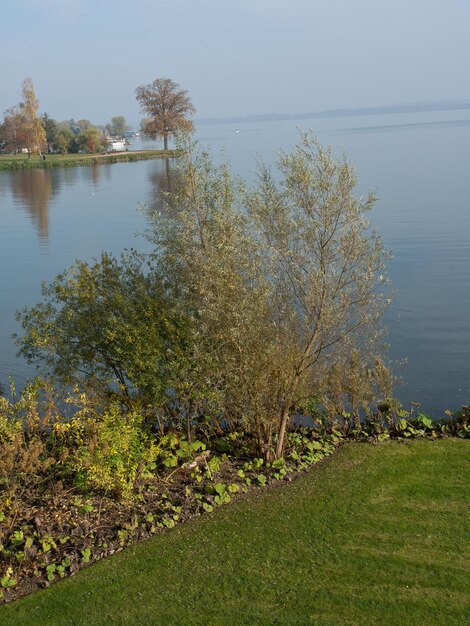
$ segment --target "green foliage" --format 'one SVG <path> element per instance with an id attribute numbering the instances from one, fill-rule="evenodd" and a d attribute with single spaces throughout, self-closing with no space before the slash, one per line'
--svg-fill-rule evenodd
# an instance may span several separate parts
<path id="1" fill-rule="evenodd" d="M 87 548 L 81 551 L 82 555 L 82 558 L 84 563 L 88 563 L 90 561 L 91 551 L 89 548 Z"/>
<path id="2" fill-rule="evenodd" d="M 80 132 L 76 139 L 78 146 L 80 152 L 96 153 L 101 147 L 101 134 L 99 129 L 92 127 L 87 129 Z"/>
<path id="3" fill-rule="evenodd" d="M 119 137 L 123 137 L 127 130 L 131 129 L 127 124 L 124 116 L 115 116 L 111 118 L 111 123 L 108 127 L 110 134 Z"/>
<path id="4" fill-rule="evenodd" d="M 122 255 L 120 262 L 110 255 L 104 253 L 99 261 L 91 264 L 79 261 L 66 272 L 60 275 L 48 286 L 43 286 L 43 302 L 32 308 L 26 308 L 17 314 L 25 333 L 17 339 L 21 353 L 28 361 L 45 365 L 59 381 L 68 384 L 87 381 L 103 390 L 121 391 L 124 396 L 138 395 L 148 403 L 158 406 L 163 403 L 169 385 L 172 363 L 178 355 L 178 344 L 185 327 L 171 313 L 169 300 L 162 282 L 156 273 L 148 270 L 145 259 L 133 250 Z"/>
<path id="5" fill-rule="evenodd" d="M 156 465 L 165 468 L 175 468 L 193 459 L 196 454 L 202 452 L 206 449 L 206 445 L 202 442 L 198 440 L 190 442 L 183 437 L 175 433 L 170 433 L 159 438 L 154 458 Z"/>
<path id="6" fill-rule="evenodd" d="M 69 451 L 63 462 L 64 470 L 73 472 L 75 482 L 81 489 L 86 490 L 110 492 L 116 496 L 128 498 L 138 493 L 137 481 L 146 473 L 157 452 L 153 439 L 143 428 L 143 415 L 137 411 L 125 413 L 116 405 L 110 407 L 101 415 L 90 414 L 86 411 L 79 412 L 70 422 L 56 425 L 55 432 L 58 438 L 62 441 Z M 80 506 L 83 513 L 93 511 L 93 505 Z"/>
<path id="7" fill-rule="evenodd" d="M 281 459 L 276 459 L 271 465 L 272 469 L 274 470 L 273 473 L 273 477 L 278 480 L 280 480 L 285 477 L 288 471 L 284 458 L 279 458 Z"/>
<path id="8" fill-rule="evenodd" d="M 445 412 L 447 417 L 443 419 L 433 419 L 421 411 L 415 406 L 409 411 L 395 403 L 392 410 L 383 411 L 383 406 L 378 408 L 382 409 L 376 414 L 371 416 L 356 430 L 352 434 L 358 438 L 374 438 L 381 441 L 391 438 L 404 438 L 429 437 L 433 438 L 451 436 L 457 436 L 463 438 L 470 438 L 470 408 L 464 406 L 461 410 L 453 414 L 449 411 Z"/>
<path id="9" fill-rule="evenodd" d="M 13 577 L 12 579 L 13 569 L 9 567 L 6 572 L 4 576 L 1 578 L 0 583 L 3 589 L 4 588 L 8 588 L 13 586 L 17 584 L 17 579 L 16 581 Z"/>
<path id="10" fill-rule="evenodd" d="M 57 122 L 53 119 L 49 117 L 47 113 L 44 113 L 41 117 L 45 132 L 46 136 L 46 140 L 48 152 L 59 149 L 58 140 L 58 129 Z"/>
<path id="11" fill-rule="evenodd" d="M 74 141 L 74 136 L 72 132 L 67 128 L 62 128 L 57 133 L 56 145 L 57 143 L 57 149 L 63 156 L 69 152 L 73 151 L 73 146 L 72 142 Z"/>
<path id="12" fill-rule="evenodd" d="M 263 486 L 267 483 L 267 477 L 263 474 L 259 474 L 256 476 L 256 480 L 258 484 L 258 485 Z"/>

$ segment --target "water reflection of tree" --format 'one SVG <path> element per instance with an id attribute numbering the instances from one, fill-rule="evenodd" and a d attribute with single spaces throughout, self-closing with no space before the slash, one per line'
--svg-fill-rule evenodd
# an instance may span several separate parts
<path id="1" fill-rule="evenodd" d="M 91 179 L 95 187 L 98 186 L 102 172 L 100 169 L 101 165 L 97 164 L 94 164 L 90 167 Z"/>
<path id="2" fill-rule="evenodd" d="M 53 196 L 58 190 L 60 183 L 60 179 L 57 175 L 57 172 L 46 169 L 32 169 L 14 173 L 10 178 L 11 193 L 15 201 L 25 207 L 31 217 L 41 239 L 47 241 L 49 234 L 49 205 Z"/>
<path id="3" fill-rule="evenodd" d="M 77 167 L 64 167 L 66 168 L 61 168 L 62 172 L 62 178 L 66 186 L 73 186 L 80 178 L 80 170 L 83 168 Z"/>
<path id="4" fill-rule="evenodd" d="M 111 176 L 110 164 L 100 163 L 96 163 L 83 169 L 84 180 L 89 180 L 93 183 L 94 187 L 98 187 L 101 180 L 104 174 L 105 180 L 110 180 Z"/>
<path id="5" fill-rule="evenodd" d="M 149 200 L 147 204 L 148 213 L 159 212 L 165 210 L 165 195 L 172 192 L 175 182 L 175 172 L 170 159 L 152 161 L 153 166 L 149 173 L 149 180 L 151 184 L 151 190 L 149 196 Z"/>

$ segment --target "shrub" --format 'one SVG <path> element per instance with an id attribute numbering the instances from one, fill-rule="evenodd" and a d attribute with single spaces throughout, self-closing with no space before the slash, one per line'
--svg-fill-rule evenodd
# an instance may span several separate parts
<path id="1" fill-rule="evenodd" d="M 17 499 L 27 500 L 27 493 L 31 491 L 48 476 L 51 468 L 56 463 L 48 437 L 50 432 L 50 424 L 56 419 L 55 406 L 47 395 L 50 391 L 50 387 L 40 380 L 28 384 L 18 399 L 12 386 L 13 402 L 4 397 L 0 396 L 0 503 L 9 508 L 14 507 Z"/>
<path id="2" fill-rule="evenodd" d="M 83 490 L 111 492 L 116 497 L 129 497 L 137 488 L 138 478 L 148 474 L 148 467 L 155 457 L 157 452 L 152 436 L 144 430 L 142 413 L 135 411 L 126 413 L 117 405 L 109 407 L 103 414 L 98 415 L 88 411 L 79 412 L 70 422 L 57 424 L 54 431 L 67 448 L 67 455 L 63 462 L 64 471 L 71 473 L 75 484 Z"/>
<path id="3" fill-rule="evenodd" d="M 25 332 L 17 341 L 20 346 L 20 353 L 30 362 L 43 364 L 61 382 L 67 384 L 90 382 L 94 388 L 106 392 L 121 392 L 126 399 L 138 394 L 146 403 L 158 406 L 165 401 L 172 361 L 177 352 L 180 334 L 184 332 L 184 325 L 172 315 L 170 301 L 164 285 L 157 273 L 148 268 L 147 259 L 133 251 L 129 251 L 118 260 L 109 254 L 103 254 L 100 260 L 92 264 L 78 261 L 67 271 L 60 275 L 49 285 L 43 287 L 44 302 L 34 307 L 24 309 L 17 314 Z"/>

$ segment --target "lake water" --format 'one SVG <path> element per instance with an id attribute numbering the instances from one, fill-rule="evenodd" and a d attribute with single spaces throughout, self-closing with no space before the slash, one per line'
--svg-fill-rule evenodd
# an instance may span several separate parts
<path id="1" fill-rule="evenodd" d="M 280 149 L 289 150 L 299 138 L 296 126 L 313 129 L 322 143 L 332 145 L 336 153 L 346 152 L 357 168 L 359 176 L 358 195 L 373 188 L 381 197 L 370 217 L 394 257 L 388 269 L 397 293 L 387 317 L 391 358 L 409 361 L 399 373 L 407 384 L 396 388 L 396 394 L 405 404 L 415 400 L 437 417 L 446 409 L 457 409 L 470 401 L 470 111 L 412 114 L 260 123 L 201 126 L 197 132 L 200 143 L 210 145 L 217 159 L 229 158 L 237 174 L 252 180 L 256 154 L 271 163 Z M 166 181 L 171 162 L 156 160 L 79 168 L 0 172 L 0 381 L 5 387 L 11 374 L 19 387 L 36 371 L 17 357 L 11 334 L 17 330 L 14 314 L 16 309 L 39 302 L 41 280 L 49 281 L 77 258 L 90 259 L 99 255 L 102 250 L 118 252 L 127 247 L 149 249 L 145 239 L 134 235 L 145 230 L 146 220 L 138 206 L 156 202 L 157 191 Z M 154 147 L 150 142 L 142 142 L 132 147 Z"/>

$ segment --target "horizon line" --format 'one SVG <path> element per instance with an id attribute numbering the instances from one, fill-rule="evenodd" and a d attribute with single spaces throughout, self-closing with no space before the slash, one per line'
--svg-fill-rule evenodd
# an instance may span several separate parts
<path id="1" fill-rule="evenodd" d="M 273 113 L 251 114 L 240 116 L 216 117 L 195 118 L 195 122 L 202 125 L 207 124 L 240 123 L 282 121 L 310 118 L 345 117 L 350 116 L 373 115 L 396 113 L 419 112 L 455 110 L 465 110 L 470 109 L 470 100 L 452 100 L 450 101 L 437 101 L 425 102 L 403 103 L 369 106 L 364 106 L 348 108 L 330 109 L 312 112 L 284 113 Z"/>

